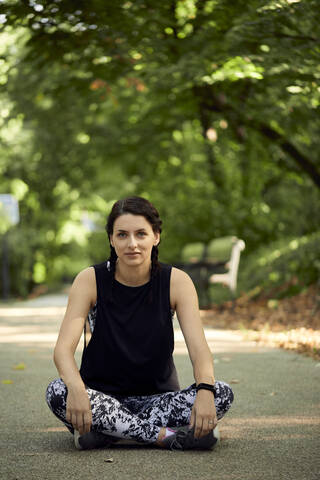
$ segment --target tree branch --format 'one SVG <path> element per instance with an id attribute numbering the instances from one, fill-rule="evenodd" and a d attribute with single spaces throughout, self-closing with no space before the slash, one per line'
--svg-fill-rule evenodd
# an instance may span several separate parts
<path id="1" fill-rule="evenodd" d="M 207 131 L 211 124 L 210 119 L 208 114 L 208 110 L 206 107 L 206 102 L 204 98 L 198 96 L 195 92 L 198 92 L 197 87 L 194 87 L 195 96 L 198 98 L 198 104 L 199 118 L 202 128 L 202 135 L 205 143 L 205 147 L 209 172 L 212 182 L 219 187 L 222 183 L 219 173 L 217 170 L 217 165 L 215 156 L 213 150 L 212 146 L 208 142 Z"/>
<path id="2" fill-rule="evenodd" d="M 277 142 L 280 148 L 294 160 L 301 170 L 308 174 L 308 175 L 316 186 L 320 189 L 320 173 L 314 164 L 302 153 L 283 135 L 275 130 L 265 123 L 255 120 L 251 120 L 247 118 L 227 103 L 226 98 L 222 95 L 218 96 L 212 95 L 212 91 L 208 95 L 208 88 L 196 87 L 194 90 L 197 96 L 201 95 L 202 101 L 202 109 L 205 108 L 210 111 L 225 114 L 233 123 L 235 114 L 238 119 L 238 123 L 246 126 L 257 131 L 270 140 Z"/>
<path id="3" fill-rule="evenodd" d="M 316 186 L 320 189 L 320 174 L 317 170 L 314 164 L 304 155 L 291 143 L 281 134 L 262 122 L 258 123 L 254 122 L 250 122 L 250 127 L 256 129 L 265 136 L 270 139 L 277 141 L 282 150 L 289 154 L 298 164 L 302 170 L 304 170 L 311 178 Z"/>

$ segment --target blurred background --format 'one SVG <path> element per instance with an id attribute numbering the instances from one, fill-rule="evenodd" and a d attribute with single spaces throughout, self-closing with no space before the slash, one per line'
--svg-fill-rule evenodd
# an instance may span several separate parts
<path id="1" fill-rule="evenodd" d="M 315 0 L 237 0 L 202 0 L 67 1 L 10 1 L 0 2 L 0 194 L 10 195 L 19 202 L 19 219 L 12 220 L 3 201 L 0 216 L 2 287 L 6 297 L 24 298 L 56 290 L 71 282 L 78 271 L 108 258 L 108 241 L 103 227 L 113 202 L 128 195 L 140 195 L 149 199 L 158 208 L 164 224 L 160 255 L 162 261 L 176 264 L 193 259 L 198 248 L 220 238 L 218 252 L 211 254 L 213 260 L 228 260 L 229 253 L 221 253 L 224 238 L 226 249 L 230 248 L 230 237 L 235 236 L 244 240 L 246 247 L 241 255 L 237 294 L 256 298 L 264 294 L 275 301 L 304 291 L 318 282 L 320 271 L 320 168 L 319 155 L 320 47 L 319 1 Z M 228 299 L 230 292 L 220 285 L 210 285 L 209 290 L 210 301 L 218 303 Z"/>

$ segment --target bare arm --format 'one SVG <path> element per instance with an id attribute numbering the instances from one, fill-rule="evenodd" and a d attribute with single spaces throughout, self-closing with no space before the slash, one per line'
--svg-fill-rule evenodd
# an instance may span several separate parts
<path id="1" fill-rule="evenodd" d="M 88 314 L 90 307 L 94 305 L 96 297 L 96 291 L 95 274 L 93 268 L 89 268 L 79 273 L 75 279 L 71 288 L 66 312 L 61 326 L 54 352 L 54 361 L 60 376 L 66 385 L 68 390 L 66 419 L 71 422 L 76 430 L 81 434 L 90 430 L 91 424 L 91 410 L 89 401 L 85 386 L 81 378 L 78 367 L 75 360 L 74 355 L 82 333 L 85 320 Z"/>
<path id="2" fill-rule="evenodd" d="M 194 376 L 196 384 L 203 383 L 208 383 L 213 385 L 215 380 L 212 356 L 205 337 L 199 312 L 198 297 L 192 281 L 186 273 L 173 267 L 171 277 L 171 306 L 175 308 L 181 329 L 185 339 L 189 354 L 193 367 Z M 200 390 L 197 394 L 192 413 L 190 425 L 195 427 L 195 436 L 199 437 L 204 435 L 214 428 L 217 423 L 215 408 L 213 400 L 213 393 L 206 390 Z"/>

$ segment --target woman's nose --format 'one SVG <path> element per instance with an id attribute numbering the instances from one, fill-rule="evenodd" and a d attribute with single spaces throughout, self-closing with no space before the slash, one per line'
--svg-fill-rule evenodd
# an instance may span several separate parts
<path id="1" fill-rule="evenodd" d="M 137 244 L 136 239 L 134 235 L 131 235 L 129 238 L 129 247 L 131 248 L 135 248 Z"/>

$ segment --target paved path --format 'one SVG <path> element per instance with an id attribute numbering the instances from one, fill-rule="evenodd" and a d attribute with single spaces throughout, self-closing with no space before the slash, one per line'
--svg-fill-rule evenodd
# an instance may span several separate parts
<path id="1" fill-rule="evenodd" d="M 52 360 L 52 351 L 63 314 L 66 301 L 66 296 L 46 296 L 36 300 L 9 307 L 0 306 L 0 395 L 1 401 L 0 418 L 0 479 L 7 480 L 69 479 L 82 480 L 106 479 L 111 480 L 181 480 L 272 480 L 284 479 L 297 480 L 320 480 L 320 364 L 309 358 L 290 352 L 258 346 L 253 342 L 243 341 L 239 332 L 206 329 L 206 336 L 214 354 L 216 377 L 231 384 L 235 394 L 235 402 L 229 413 L 220 424 L 222 442 L 213 452 L 172 452 L 146 448 L 117 448 L 110 450 L 79 452 L 74 449 L 71 436 L 49 411 L 44 400 L 44 393 L 48 382 L 57 376 Z M 193 381 L 192 371 L 181 333 L 177 328 L 176 335 L 175 359 L 182 386 L 186 386 Z M 113 463 L 104 462 L 108 457 L 113 457 Z M 20 364 L 23 369 L 13 369 Z M 76 357 L 80 360 L 80 350 Z M 14 383 L 1 383 L 8 380 Z"/>

